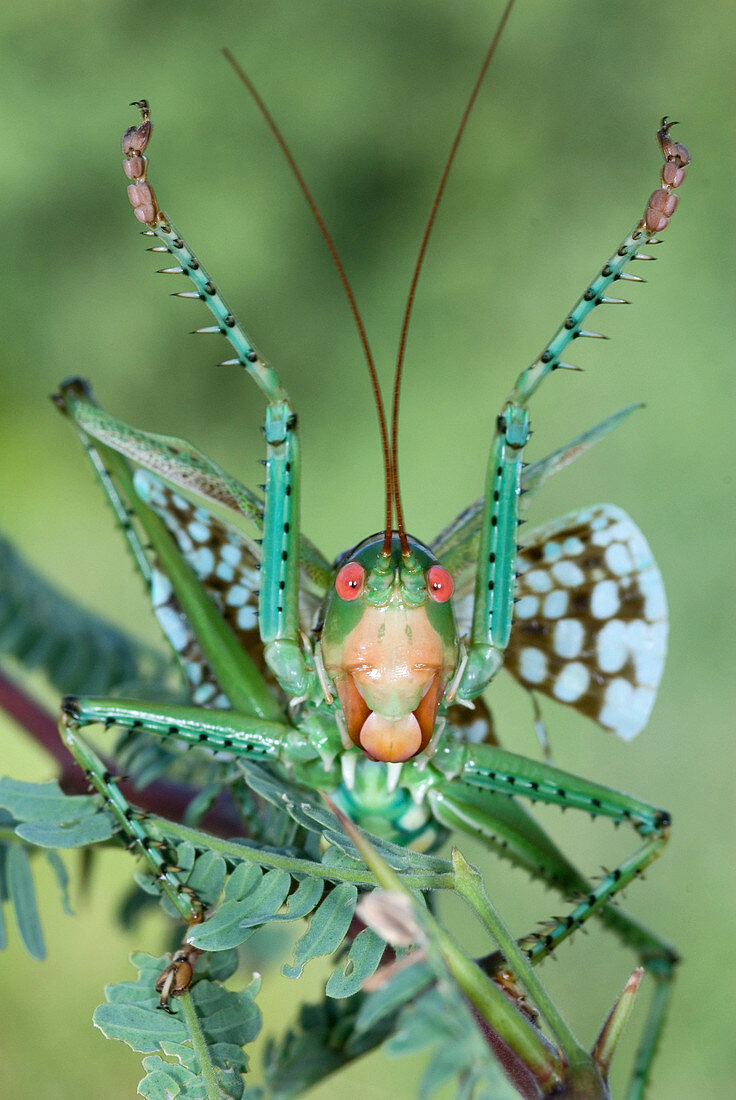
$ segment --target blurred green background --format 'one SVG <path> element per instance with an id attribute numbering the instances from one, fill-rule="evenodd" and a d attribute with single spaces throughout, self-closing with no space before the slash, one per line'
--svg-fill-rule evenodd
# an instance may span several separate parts
<path id="1" fill-rule="evenodd" d="M 1 21 L 3 337 L 0 349 L 1 525 L 28 557 L 68 591 L 147 639 L 157 639 L 136 577 L 73 435 L 47 400 L 56 383 L 69 374 L 85 374 L 108 409 L 144 428 L 188 437 L 252 485 L 260 480 L 262 400 L 241 372 L 212 369 L 225 345 L 185 335 L 206 319 L 200 306 L 167 298 L 184 281 L 157 280 L 125 198 L 118 135 L 137 118 L 127 103 L 145 95 L 154 106 L 150 175 L 162 203 L 198 250 L 258 345 L 278 367 L 298 409 L 304 436 L 304 529 L 331 556 L 381 525 L 381 477 L 375 420 L 358 342 L 328 254 L 274 142 L 218 50 L 226 44 L 246 66 L 280 122 L 339 245 L 388 386 L 406 290 L 424 221 L 456 122 L 501 9 L 491 0 L 301 0 L 226 0 L 214 4 L 37 0 L 5 6 Z M 663 113 L 683 120 L 675 135 L 691 147 L 693 164 L 676 217 L 629 310 L 597 310 L 594 324 L 616 339 L 573 348 L 586 374 L 557 376 L 534 400 L 532 458 L 541 456 L 628 402 L 642 399 L 648 407 L 545 489 L 530 512 L 533 522 L 597 501 L 617 501 L 643 526 L 666 578 L 672 617 L 670 658 L 652 723 L 636 742 L 625 746 L 553 703 L 544 707 L 557 764 L 650 799 L 674 813 L 672 844 L 625 904 L 677 943 L 685 959 L 655 1073 L 651 1098 L 734 1096 L 733 778 L 733 425 L 734 409 L 733 244 L 733 4 L 713 3 L 706 14 L 679 0 L 540 3 L 519 1 L 466 135 L 436 228 L 418 294 L 402 394 L 401 471 L 408 528 L 426 540 L 480 493 L 494 417 L 517 372 L 536 354 L 594 272 L 639 216 L 660 172 L 654 133 Z M 133 977 L 126 960 L 130 949 L 160 950 L 166 929 L 153 920 L 128 941 L 109 916 L 133 869 L 123 854 L 109 853 L 72 919 L 63 916 L 50 882 L 46 915 L 50 957 L 44 965 L 27 960 L 15 937 L 1 960 L 0 1092 L 5 1097 L 132 1097 L 139 1074 L 138 1057 L 94 1032 L 89 1018 L 106 982 Z M 543 974 L 580 1036 L 590 1042 L 634 962 L 609 936 L 596 927 L 559 952 Z M 464 842 L 465 853 L 483 864 L 494 899 L 519 935 L 560 907 L 560 902 Z M 413 1096 L 423 1062 L 391 1064 L 380 1054 L 309 1095 L 369 1100 L 392 1091 Z M 541 815 L 587 870 L 631 849 L 632 839 L 579 816 Z M 490 695 L 503 741 L 520 752 L 537 752 L 526 697 L 517 687 L 499 681 Z M 315 994 L 319 974 L 289 984 L 266 968 L 261 1004 L 273 1028 L 293 1019 L 299 998 Z M 20 778 L 47 779 L 52 767 L 16 727 L 4 725 L 2 770 Z M 479 929 L 448 913 L 458 934 L 475 951 L 486 949 Z M 626 1040 L 629 1054 L 643 1005 Z"/>

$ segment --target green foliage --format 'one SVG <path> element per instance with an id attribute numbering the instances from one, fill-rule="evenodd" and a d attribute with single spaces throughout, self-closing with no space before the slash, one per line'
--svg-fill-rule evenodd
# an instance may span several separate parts
<path id="1" fill-rule="evenodd" d="M 499 1077 L 487 1046 L 433 948 L 433 965 L 420 961 L 384 982 L 368 997 L 361 990 L 385 957 L 386 943 L 371 927 L 350 935 L 359 893 L 357 883 L 342 880 L 360 876 L 369 891 L 381 866 L 400 883 L 412 883 L 422 874 L 447 887 L 448 862 L 375 840 L 375 869 L 368 871 L 357 849 L 358 833 L 349 836 L 334 814 L 297 789 L 250 765 L 244 770 L 252 790 L 298 828 L 291 838 L 299 843 L 280 850 L 246 841 L 226 842 L 154 816 L 148 819 L 148 836 L 159 839 L 175 857 L 178 880 L 199 897 L 210 918 L 190 929 L 186 941 L 198 950 L 192 991 L 172 1000 L 173 1010 L 161 1013 L 155 983 L 168 960 L 139 954 L 132 956 L 139 978 L 106 988 L 106 1003 L 95 1010 L 94 1021 L 103 1033 L 146 1055 L 140 1093 L 154 1100 L 170 1096 L 256 1098 L 263 1093 L 244 1086 L 248 1060 L 243 1048 L 257 1037 L 262 1022 L 254 1001 L 259 981 L 238 993 L 223 987 L 238 967 L 238 949 L 260 928 L 289 921 L 307 921 L 283 974 L 297 980 L 311 959 L 341 953 L 326 984 L 324 1004 L 301 1010 L 298 1023 L 268 1047 L 266 1074 L 270 1096 L 292 1096 L 393 1035 L 388 1051 L 398 1054 L 430 1046 L 435 1053 L 423 1080 L 421 1096 L 428 1097 L 447 1080 L 456 1079 L 460 1096 L 487 1095 L 475 1087 Z M 0 853 L 2 897 L 13 904 L 21 937 L 32 956 L 43 958 L 44 948 L 32 875 L 33 847 L 78 847 L 110 840 L 116 831 L 114 818 L 97 796 L 66 796 L 55 782 L 37 784 L 0 780 L 3 843 Z M 155 877 L 138 872 L 136 881 L 174 917 L 179 914 Z M 54 848 L 48 852 L 64 893 L 67 879 Z M 314 844 L 321 836 L 324 852 Z"/>
<path id="2" fill-rule="evenodd" d="M 256 865 L 241 863 L 228 880 L 221 903 L 214 914 L 196 930 L 193 942 L 204 950 L 223 950 L 239 946 L 252 936 L 258 926 L 269 920 L 291 920 L 306 916 L 314 907 L 322 896 L 324 883 L 314 877 L 301 880 L 290 900 L 286 912 L 278 916 L 292 885 L 292 876 L 286 872 L 274 870 L 265 873 Z"/>
<path id="3" fill-rule="evenodd" d="M 28 853 L 22 845 L 12 845 L 8 849 L 3 862 L 3 898 L 9 897 L 13 902 L 18 929 L 25 947 L 32 957 L 39 959 L 45 957 L 45 947 L 37 909 L 35 890 Z"/>
<path id="4" fill-rule="evenodd" d="M 36 900 L 34 846 L 47 849 L 46 858 L 60 887 L 63 909 L 69 914 L 68 877 L 63 863 L 55 849 L 76 847 L 102 842 L 112 836 L 113 826 L 107 815 L 99 813 L 99 807 L 90 796 L 68 797 L 61 791 L 56 781 L 41 784 L 27 783 L 3 777 L 0 781 L 0 949 L 6 946 L 5 914 L 11 904 L 19 934 L 28 954 L 37 959 L 45 958 L 46 949 Z"/>
<path id="5" fill-rule="evenodd" d="M 108 1037 L 119 1039 L 146 1056 L 140 1094 L 151 1098 L 177 1096 L 196 1098 L 208 1096 L 202 1059 L 210 1063 L 222 1096 L 257 1098 L 258 1090 L 246 1090 L 242 1078 L 249 1066 L 242 1048 L 257 1037 L 261 1019 L 254 1003 L 258 983 L 237 994 L 221 985 L 236 971 L 239 947 L 265 926 L 306 920 L 283 974 L 297 980 L 310 960 L 340 952 L 338 960 L 327 982 L 324 1005 L 301 1010 L 298 1025 L 268 1047 L 267 1076 L 273 1097 L 293 1095 L 383 1041 L 397 1027 L 398 1012 L 432 981 L 432 972 L 422 963 L 400 973 L 368 998 L 360 990 L 382 962 L 387 944 L 369 927 L 349 938 L 359 887 L 343 878 L 360 877 L 369 890 L 371 878 L 355 846 L 333 813 L 304 792 L 251 765 L 240 765 L 251 789 L 274 814 L 290 822 L 291 846 L 279 850 L 245 841 L 217 842 L 197 830 L 154 817 L 150 819 L 151 835 L 160 836 L 175 856 L 178 876 L 211 911 L 208 919 L 191 929 L 187 942 L 201 950 L 191 994 L 191 1009 L 200 1021 L 199 1047 L 179 1000 L 174 1016 L 160 1011 L 154 985 L 167 960 L 138 954 L 131 959 L 139 972 L 138 980 L 107 987 L 105 1004 L 97 1009 L 93 1021 Z M 33 881 L 34 852 L 43 847 L 58 879 L 66 907 L 66 872 L 55 849 L 87 846 L 110 840 L 118 830 L 115 821 L 97 795 L 68 796 L 53 782 L 38 784 L 0 779 L 0 885 L 3 900 L 12 903 L 22 939 L 32 957 L 43 958 L 45 951 Z M 428 876 L 441 885 L 451 869 L 449 861 L 400 848 L 374 837 L 376 851 L 401 877 Z M 136 882 L 175 918 L 179 914 L 151 874 L 136 872 Z M 467 1076 L 469 1061 L 458 1049 L 456 1060 L 441 1072 Z M 423 1014 L 422 1035 L 431 1036 Z"/>
<path id="6" fill-rule="evenodd" d="M 454 986 L 442 982 L 414 1002 L 405 1006 L 399 1014 L 393 1034 L 386 1044 L 387 1053 L 400 1055 L 428 1049 L 431 1055 L 417 1092 L 417 1100 L 428 1100 L 444 1085 L 454 1079 L 458 1082 L 455 1094 L 458 1100 L 511 1100 L 517 1094 L 509 1084 L 479 1031 L 466 1004 Z"/>
<path id="7" fill-rule="evenodd" d="M 26 668 L 42 670 L 52 685 L 62 692 L 104 693 L 124 685 L 134 684 L 143 689 L 145 685 L 160 684 L 167 666 L 163 658 L 99 616 L 81 607 L 51 584 L 21 557 L 7 540 L 0 535 L 0 655 L 13 657 Z"/>
<path id="8" fill-rule="evenodd" d="M 246 1092 L 242 1079 L 248 1068 L 248 1059 L 243 1047 L 255 1040 L 261 1028 L 261 1015 L 254 1001 L 261 983 L 257 979 L 239 993 L 228 991 L 220 984 L 237 967 L 237 955 L 219 959 L 209 977 L 206 966 L 189 996 L 201 1030 L 201 1036 L 193 1036 L 182 1008 L 175 1014 L 161 1012 L 158 1007 L 158 996 L 154 991 L 155 979 L 169 960 L 136 953 L 130 960 L 140 973 L 135 982 L 124 982 L 105 988 L 106 1002 L 95 1010 L 94 1023 L 107 1036 L 127 1043 L 133 1050 L 143 1053 L 161 1052 L 142 1061 L 147 1074 L 139 1086 L 139 1092 L 152 1100 L 180 1096 L 197 1100 L 208 1096 L 205 1081 L 205 1062 L 214 1072 L 221 1095 L 237 1100 L 258 1095 L 252 1091 Z"/>
<path id="9" fill-rule="evenodd" d="M 367 979 L 372 976 L 380 963 L 385 950 L 385 943 L 372 929 L 366 928 L 357 934 L 350 946 L 343 962 L 333 973 L 327 983 L 325 989 L 327 996 L 334 998 L 346 998 L 358 993 Z"/>
<path id="10" fill-rule="evenodd" d="M 276 1100 L 299 1096 L 312 1085 L 378 1046 L 391 1032 L 393 1020 L 388 1019 L 369 1029 L 358 1031 L 355 1024 L 364 998 L 359 994 L 343 1001 L 327 998 L 316 1004 L 303 1004 L 299 1010 L 297 1019 L 277 1040 L 271 1039 L 265 1048 L 265 1075 L 270 1095 Z"/>
<path id="11" fill-rule="evenodd" d="M 0 805 L 17 819 L 14 829 L 16 835 L 30 843 L 51 848 L 73 848 L 101 842 L 110 838 L 115 829 L 107 814 L 101 813 L 98 801 L 92 796 L 69 796 L 63 793 L 55 780 L 40 784 L 17 781 L 4 776 L 0 781 Z"/>

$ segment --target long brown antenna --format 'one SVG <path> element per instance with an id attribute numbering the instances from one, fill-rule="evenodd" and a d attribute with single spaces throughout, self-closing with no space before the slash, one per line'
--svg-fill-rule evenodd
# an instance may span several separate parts
<path id="1" fill-rule="evenodd" d="M 393 390 L 391 441 L 392 481 L 398 533 L 403 554 L 409 554 L 409 548 L 404 526 L 400 495 L 398 472 L 398 419 L 400 390 L 408 329 L 413 307 L 417 285 L 430 236 L 449 175 L 469 117 L 488 69 L 499 43 L 514 4 L 514 0 L 508 0 L 464 110 L 441 176 L 424 232 L 411 282 L 401 330 Z"/>
<path id="2" fill-rule="evenodd" d="M 249 93 L 267 124 L 282 151 L 295 178 L 308 204 L 328 248 L 350 306 L 359 334 L 370 376 L 379 422 L 385 477 L 385 534 L 383 552 L 388 557 L 391 551 L 392 521 L 392 473 L 394 465 L 391 460 L 386 419 L 376 370 L 363 322 L 347 275 L 332 237 L 308 186 L 279 128 L 250 78 L 226 46 L 222 53 Z"/>

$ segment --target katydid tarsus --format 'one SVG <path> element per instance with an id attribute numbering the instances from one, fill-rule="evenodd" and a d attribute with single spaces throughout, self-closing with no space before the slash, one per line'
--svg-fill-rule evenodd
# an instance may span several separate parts
<path id="1" fill-rule="evenodd" d="M 67 698 L 63 703 L 62 736 L 189 927 L 202 920 L 202 905 L 78 733 L 92 723 L 138 730 L 259 761 L 329 796 L 356 821 L 402 844 L 432 845 L 449 830 L 464 831 L 573 899 L 565 914 L 521 941 L 530 960 L 537 964 L 595 914 L 637 953 L 658 984 L 629 1095 L 642 1095 L 663 1020 L 676 955 L 666 943 L 611 901 L 660 854 L 670 830 L 667 813 L 633 797 L 499 747 L 481 694 L 503 666 L 527 689 L 568 704 L 627 740 L 647 722 L 661 675 L 666 647 L 666 606 L 660 574 L 642 534 L 624 512 L 608 504 L 576 511 L 517 537 L 522 509 L 543 481 L 623 421 L 632 405 L 532 466 L 522 461 L 530 430 L 529 401 L 546 378 L 571 366 L 562 359 L 573 339 L 600 335 L 583 327 L 593 308 L 621 302 L 613 284 L 642 281 L 627 268 L 644 259 L 673 214 L 689 157 L 664 118 L 657 136 L 664 158 L 661 181 L 632 230 L 596 274 L 538 357 L 520 374 L 496 421 L 484 494 L 428 546 L 406 532 L 398 479 L 398 396 L 407 327 L 426 244 L 460 137 L 496 44 L 495 38 L 461 121 L 420 250 L 401 337 L 392 416 L 385 415 L 370 350 L 348 281 L 318 213 L 354 311 L 370 371 L 380 423 L 385 474 L 385 526 L 330 563 L 300 531 L 300 463 L 296 414 L 281 379 L 241 327 L 203 266 L 161 207 L 148 177 L 147 149 L 152 129 L 149 104 L 138 101 L 142 121 L 123 136 L 124 168 L 136 217 L 156 243 L 151 250 L 174 258 L 165 272 L 189 277 L 194 289 L 179 294 L 205 303 L 215 323 L 197 331 L 225 335 L 235 355 L 226 362 L 244 368 L 266 398 L 264 495 L 252 492 L 186 442 L 130 428 L 101 409 L 82 380 L 64 382 L 55 400 L 80 431 L 151 594 L 154 610 L 178 661 L 191 701 L 186 705 L 143 704 L 134 700 Z M 517 799 L 576 809 L 632 826 L 642 845 L 592 886 L 543 833 Z M 159 980 L 163 1006 L 190 986 L 199 949 L 186 943 Z M 251 523 L 252 538 L 220 517 L 224 509 Z M 254 90 L 258 104 L 280 142 L 282 137 Z"/>

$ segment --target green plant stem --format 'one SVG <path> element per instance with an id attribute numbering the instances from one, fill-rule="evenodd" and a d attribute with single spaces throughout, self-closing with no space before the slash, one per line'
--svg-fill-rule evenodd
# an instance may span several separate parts
<path id="1" fill-rule="evenodd" d="M 547 1093 L 563 1082 L 563 1066 L 554 1052 L 550 1050 L 541 1035 L 517 1009 L 493 981 L 465 953 L 440 926 L 428 910 L 412 897 L 412 905 L 416 919 L 424 937 L 428 957 L 435 953 L 441 957 L 441 966 L 449 971 L 465 995 L 488 1023 L 526 1065 Z M 348 818 L 323 795 L 325 802 L 334 813 L 385 890 L 408 894 L 405 878 L 397 875 L 373 848 L 368 839 Z M 457 867 L 454 876 L 457 889 Z"/>
<path id="2" fill-rule="evenodd" d="M 515 976 L 544 1017 L 570 1065 L 588 1064 L 591 1056 L 579 1043 L 520 947 L 486 893 L 481 876 L 467 862 L 457 849 L 453 849 L 452 858 L 456 873 L 456 890 L 472 907 L 498 944 Z"/>
<path id="3" fill-rule="evenodd" d="M 213 1065 L 210 1060 L 207 1044 L 190 993 L 186 992 L 180 998 L 184 1017 L 191 1037 L 193 1048 L 198 1060 L 202 1076 L 206 1087 L 208 1100 L 221 1100 L 222 1095 L 217 1082 Z"/>
<path id="4" fill-rule="evenodd" d="M 427 912 L 426 929 L 438 948 L 444 963 L 467 998 L 500 1037 L 526 1065 L 546 1093 L 561 1085 L 563 1080 L 563 1068 L 559 1060 L 532 1026 L 499 988 L 454 942 L 436 923 Z M 425 913 L 420 920 L 425 925 Z"/>
<path id="5" fill-rule="evenodd" d="M 333 881 L 339 881 L 368 886 L 380 886 L 379 877 L 367 871 L 328 866 L 297 857 L 286 856 L 239 842 L 228 841 L 149 813 L 146 819 L 165 835 L 179 837 L 201 848 L 214 850 L 228 860 L 252 862 L 263 866 Z M 449 872 L 434 874 L 401 874 L 397 876 L 407 890 L 454 889 L 456 881 L 454 874 Z"/>

